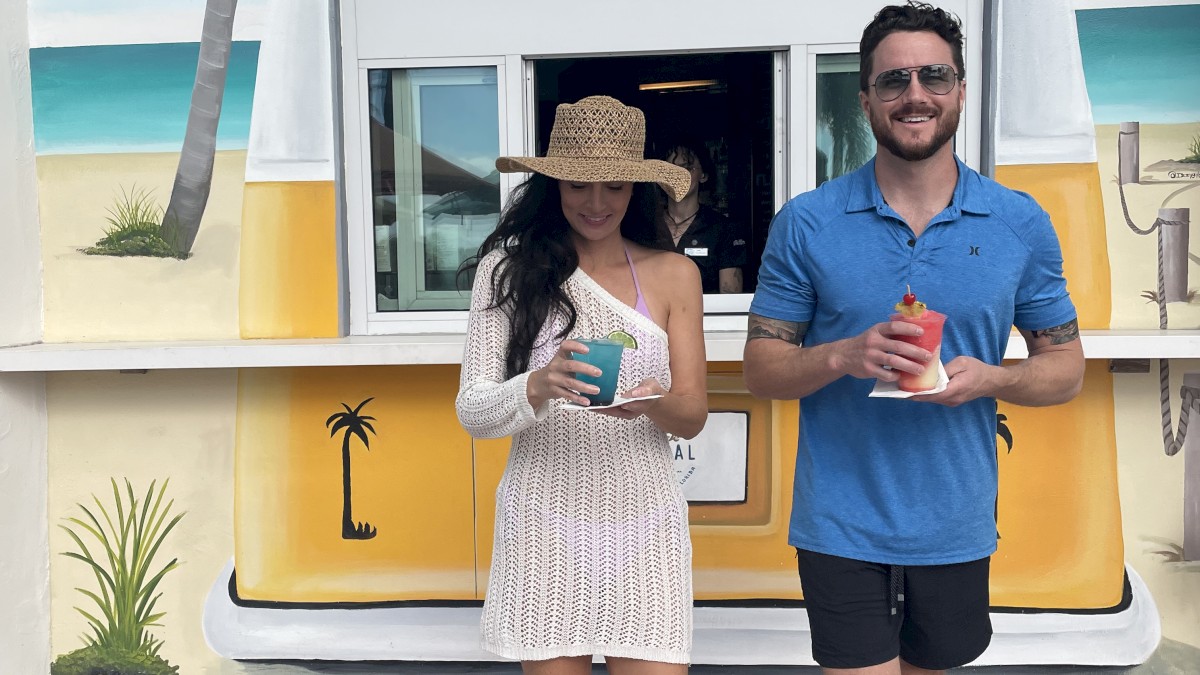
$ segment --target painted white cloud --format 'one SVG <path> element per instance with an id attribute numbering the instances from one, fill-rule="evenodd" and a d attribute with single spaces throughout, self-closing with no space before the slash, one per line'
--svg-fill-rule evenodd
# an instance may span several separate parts
<path id="1" fill-rule="evenodd" d="M 199 42 L 205 9 L 205 0 L 31 0 L 29 8 L 30 47 L 55 47 L 87 45 Z M 267 13 L 267 0 L 239 0 L 234 23 L 234 40 L 260 40 Z"/>

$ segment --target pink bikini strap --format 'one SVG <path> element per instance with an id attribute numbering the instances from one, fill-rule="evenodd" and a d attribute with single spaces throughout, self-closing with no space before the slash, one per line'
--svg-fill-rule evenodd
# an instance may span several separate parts
<path id="1" fill-rule="evenodd" d="M 635 286 L 636 294 L 636 299 L 635 310 L 648 318 L 652 318 L 641 289 L 637 273 L 631 255 L 627 246 L 625 248 L 625 254 L 631 270 Z"/>

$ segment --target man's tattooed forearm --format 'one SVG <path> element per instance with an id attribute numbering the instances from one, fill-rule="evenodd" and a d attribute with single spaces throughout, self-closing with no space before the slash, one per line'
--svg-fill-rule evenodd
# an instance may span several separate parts
<path id="1" fill-rule="evenodd" d="M 747 340 L 764 339 L 778 339 L 796 345 L 801 345 L 809 327 L 809 322 L 790 322 L 766 318 L 753 314 L 749 315 Z"/>
<path id="2" fill-rule="evenodd" d="M 1056 345 L 1070 342 L 1079 339 L 1080 335 L 1077 320 L 1073 320 L 1055 327 L 1039 330 L 1034 330 L 1032 335 L 1036 338 L 1045 337 L 1050 339 L 1052 344 Z"/>

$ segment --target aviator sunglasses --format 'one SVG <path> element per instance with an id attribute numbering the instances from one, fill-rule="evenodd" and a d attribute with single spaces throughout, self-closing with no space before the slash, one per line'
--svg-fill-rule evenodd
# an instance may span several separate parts
<path id="1" fill-rule="evenodd" d="M 950 93 L 959 77 L 954 68 L 946 64 L 934 64 L 913 68 L 902 68 L 883 71 L 877 76 L 873 85 L 880 99 L 885 102 L 889 102 L 899 97 L 908 87 L 912 79 L 910 73 L 916 72 L 916 78 L 929 93 L 937 95 L 944 95 Z"/>

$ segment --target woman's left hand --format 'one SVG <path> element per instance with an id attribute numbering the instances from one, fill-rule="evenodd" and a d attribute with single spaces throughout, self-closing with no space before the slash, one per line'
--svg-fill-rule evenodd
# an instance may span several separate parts
<path id="1" fill-rule="evenodd" d="M 652 408 L 661 402 L 662 398 L 655 398 L 627 403 L 623 405 L 595 411 L 595 412 L 625 419 L 634 419 L 645 414 Z M 654 395 L 664 396 L 668 394 L 667 390 L 663 388 L 656 378 L 647 378 L 629 391 L 621 393 L 621 397 L 632 398 Z"/>

